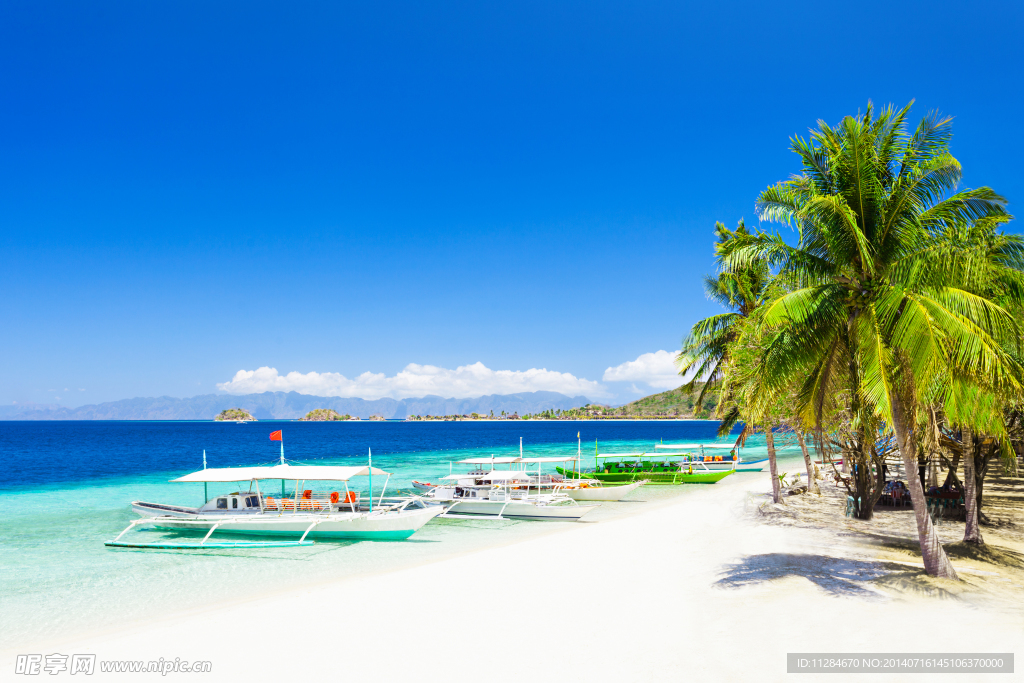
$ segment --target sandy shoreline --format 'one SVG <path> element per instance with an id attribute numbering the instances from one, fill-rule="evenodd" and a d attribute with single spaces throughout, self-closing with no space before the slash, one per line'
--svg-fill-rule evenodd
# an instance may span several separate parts
<path id="1" fill-rule="evenodd" d="M 420 680 L 461 680 L 470 672 L 495 680 L 660 680 L 770 681 L 786 679 L 786 652 L 1013 652 L 1024 631 L 1024 614 L 970 590 L 922 591 L 891 582 L 894 560 L 869 547 L 852 545 L 834 531 L 762 522 L 750 514 L 750 500 L 763 494 L 767 484 L 765 475 L 733 475 L 718 484 L 620 518 L 588 524 L 418 566 L 344 580 L 172 616 L 122 630 L 53 644 L 44 652 L 95 653 L 99 659 L 180 659 L 212 661 L 214 670 L 204 680 L 269 680 L 303 675 L 347 678 L 385 675 L 397 669 Z M 15 653 L 4 651 L 0 677 L 25 680 L 12 674 Z M 1011 680 L 1007 675 L 946 675 L 943 680 Z M 966 579 L 987 574 L 970 562 L 953 560 Z M 920 558 L 905 556 L 902 567 L 912 577 Z M 892 676 L 860 674 L 860 678 L 891 680 Z M 129 678 L 127 674 L 107 674 L 109 680 Z"/>

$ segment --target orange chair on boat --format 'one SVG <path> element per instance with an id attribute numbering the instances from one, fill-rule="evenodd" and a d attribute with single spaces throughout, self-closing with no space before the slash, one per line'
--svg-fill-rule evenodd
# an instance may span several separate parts
<path id="1" fill-rule="evenodd" d="M 312 499 L 311 498 L 312 490 L 304 490 L 303 493 L 302 498 L 308 500 Z"/>
<path id="2" fill-rule="evenodd" d="M 265 500 L 264 507 L 265 505 L 265 509 L 272 510 L 277 510 L 277 501 L 272 497 L 268 496 Z"/>
<path id="3" fill-rule="evenodd" d="M 330 502 L 333 504 L 337 504 L 339 501 L 339 493 L 336 491 L 334 491 L 330 493 Z"/>

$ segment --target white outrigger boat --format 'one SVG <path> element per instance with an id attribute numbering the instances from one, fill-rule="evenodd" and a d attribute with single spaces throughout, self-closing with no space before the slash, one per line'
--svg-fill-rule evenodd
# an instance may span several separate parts
<path id="1" fill-rule="evenodd" d="M 555 483 L 554 490 L 564 494 L 578 501 L 599 501 L 603 502 L 620 501 L 637 489 L 649 482 L 645 480 L 639 480 L 623 484 L 607 485 L 598 479 L 591 477 L 586 477 L 580 470 L 579 465 L 582 460 L 581 444 L 578 433 L 578 452 L 576 457 L 559 459 L 547 458 L 543 461 L 552 461 L 573 462 L 573 469 L 558 468 L 563 478 Z"/>
<path id="2" fill-rule="evenodd" d="M 597 479 L 567 479 L 555 485 L 554 491 L 564 494 L 578 501 L 598 501 L 607 502 L 624 500 L 630 493 L 649 482 L 645 480 L 636 481 L 626 484 L 606 486 Z"/>
<path id="3" fill-rule="evenodd" d="M 389 473 L 371 466 L 328 466 L 279 464 L 272 466 L 203 469 L 171 481 L 211 483 L 247 482 L 250 490 L 215 496 L 198 508 L 134 501 L 131 508 L 141 516 L 106 546 L 136 548 L 252 548 L 312 545 L 310 538 L 380 540 L 403 540 L 444 511 L 441 507 L 428 505 L 416 497 L 385 499 L 383 489 L 375 506 L 372 485 L 372 475 L 391 477 Z M 128 531 L 146 524 L 159 529 L 181 531 L 208 531 L 200 543 L 171 542 L 137 543 L 120 540 Z M 231 534 L 270 537 L 300 537 L 296 540 L 273 540 L 246 542 L 209 542 L 214 531 Z M 370 493 L 366 504 L 362 503 L 358 492 L 348 490 L 348 480 L 361 476 L 370 477 Z M 304 488 L 304 482 L 342 482 L 344 491 L 316 491 Z M 282 480 L 282 494 L 278 497 L 260 489 L 260 481 Z M 285 482 L 294 482 L 294 492 L 285 494 Z"/>
<path id="4" fill-rule="evenodd" d="M 560 491 L 530 492 L 531 488 L 543 486 L 540 475 L 533 476 L 521 469 L 495 470 L 495 464 L 520 464 L 529 459 L 511 457 L 497 458 L 462 459 L 459 464 L 478 465 L 472 471 L 463 474 L 453 473 L 442 478 L 443 483 L 422 494 L 424 499 L 445 506 L 443 517 L 479 517 L 497 519 L 576 521 L 599 506 L 595 505 L 579 505 L 577 501 Z M 555 483 L 548 481 L 552 489 Z"/>

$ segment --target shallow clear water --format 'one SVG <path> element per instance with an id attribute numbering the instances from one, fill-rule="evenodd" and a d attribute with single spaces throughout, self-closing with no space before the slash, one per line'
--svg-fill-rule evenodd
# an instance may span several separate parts
<path id="1" fill-rule="evenodd" d="M 0 589 L 0 638 L 8 647 L 103 629 L 171 612 L 364 573 L 387 571 L 563 528 L 572 523 L 463 520 L 434 520 L 406 542 L 323 542 L 311 547 L 196 551 L 121 550 L 106 548 L 102 542 L 116 536 L 133 518 L 128 505 L 133 500 L 199 505 L 204 497 L 202 484 L 171 484 L 167 480 L 201 468 L 203 447 L 210 467 L 273 462 L 279 456 L 279 445 L 267 439 L 270 430 L 284 428 L 286 453 L 290 460 L 323 464 L 365 463 L 364 447 L 374 446 L 374 465 L 392 473 L 389 491 L 408 490 L 412 479 L 432 480 L 449 472 L 449 462 L 468 457 L 518 454 L 520 435 L 527 455 L 574 455 L 577 432 L 583 432 L 584 467 L 593 467 L 595 437 L 602 452 L 649 450 L 655 441 L 714 441 L 715 422 L 541 423 L 267 423 L 247 424 L 138 422 L 18 423 L 3 423 L 0 445 L 13 475 L 0 483 Z M 644 505 L 686 494 L 688 487 L 644 487 L 628 502 L 606 504 L 585 519 L 595 521 L 641 510 Z M 236 484 L 209 485 L 209 496 L 237 489 Z M 750 441 L 745 458 L 764 450 Z"/>

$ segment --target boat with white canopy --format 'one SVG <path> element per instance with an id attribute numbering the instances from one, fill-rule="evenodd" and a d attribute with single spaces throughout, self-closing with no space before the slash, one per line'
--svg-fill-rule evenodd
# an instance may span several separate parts
<path id="1" fill-rule="evenodd" d="M 549 475 L 545 477 L 540 470 L 542 462 L 563 461 L 567 458 L 493 457 L 486 458 L 472 458 L 458 461 L 457 464 L 474 466 L 466 473 L 453 473 L 441 478 L 442 483 L 423 494 L 425 499 L 440 503 L 446 507 L 443 517 L 481 517 L 498 519 L 577 521 L 598 505 L 581 505 L 563 492 L 551 490 L 544 493 L 543 488 L 553 489 L 557 484 Z M 534 474 L 526 470 L 526 464 L 538 465 Z M 496 469 L 495 465 L 507 465 L 508 469 Z"/>
<path id="2" fill-rule="evenodd" d="M 387 482 L 375 502 L 372 485 L 373 475 L 390 478 L 390 473 L 371 466 L 294 465 L 284 463 L 271 466 L 204 469 L 170 481 L 186 483 L 247 483 L 249 489 L 212 497 L 199 508 L 134 501 L 131 508 L 141 516 L 106 546 L 144 548 L 236 548 L 311 545 L 314 539 L 401 540 L 407 538 L 443 511 L 441 507 L 428 505 L 416 497 L 384 498 Z M 176 542 L 134 543 L 120 540 L 127 532 L 141 526 L 178 531 L 208 531 L 199 544 Z M 298 537 L 298 541 L 272 540 L 253 542 L 211 542 L 210 537 L 215 532 L 272 538 Z M 370 479 L 370 494 L 364 502 L 358 492 L 349 489 L 348 482 L 357 476 Z M 271 491 L 266 482 L 281 480 L 281 495 Z"/>
<path id="3" fill-rule="evenodd" d="M 597 479 L 583 473 L 580 467 L 582 456 L 580 437 L 578 432 L 578 451 L 576 457 L 566 458 L 551 458 L 546 460 L 553 461 L 572 462 L 572 468 L 564 467 L 557 469 L 562 479 L 555 484 L 554 491 L 562 493 L 578 501 L 600 501 L 605 502 L 620 501 L 637 489 L 646 484 L 647 480 L 632 481 L 627 483 L 608 485 Z"/>

